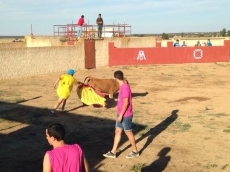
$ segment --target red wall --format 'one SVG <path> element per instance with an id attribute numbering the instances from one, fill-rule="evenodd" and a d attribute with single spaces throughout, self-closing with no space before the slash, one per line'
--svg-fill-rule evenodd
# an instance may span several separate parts
<path id="1" fill-rule="evenodd" d="M 201 47 L 173 47 L 173 42 L 168 42 L 167 47 L 161 47 L 161 45 L 151 48 L 118 48 L 114 47 L 114 43 L 112 42 L 109 43 L 109 66 L 126 65 L 134 65 L 157 64 L 170 64 L 193 63 L 197 63 L 220 62 L 228 62 L 230 55 L 230 40 L 224 40 L 224 46 Z"/>

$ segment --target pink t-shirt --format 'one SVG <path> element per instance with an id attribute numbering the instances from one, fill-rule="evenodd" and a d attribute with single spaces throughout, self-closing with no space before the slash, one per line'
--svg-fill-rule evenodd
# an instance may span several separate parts
<path id="1" fill-rule="evenodd" d="M 60 147 L 58 147 L 50 151 L 47 151 L 49 158 L 52 170 L 52 172 L 82 172 L 82 162 L 83 160 L 82 153 L 83 155 L 82 150 L 78 144 L 75 144 L 71 145 L 67 145 Z"/>
<path id="2" fill-rule="evenodd" d="M 129 103 L 126 111 L 125 112 L 123 117 L 133 116 L 131 115 L 133 115 L 132 108 L 132 98 L 130 86 L 127 84 L 125 83 L 121 85 L 119 91 L 118 99 L 117 108 L 117 114 L 119 115 L 122 109 L 124 101 L 124 98 L 128 98 L 128 103 Z"/>

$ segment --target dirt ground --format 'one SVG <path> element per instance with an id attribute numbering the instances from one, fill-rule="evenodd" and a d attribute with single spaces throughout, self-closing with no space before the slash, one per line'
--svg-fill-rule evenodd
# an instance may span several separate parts
<path id="1" fill-rule="evenodd" d="M 137 146 L 140 151 L 140 157 L 126 160 L 125 156 L 130 153 L 131 149 L 125 135 L 123 135 L 118 152 L 118 157 L 114 159 L 103 158 L 102 154 L 110 150 L 113 142 L 116 99 L 112 100 L 107 97 L 107 108 L 102 108 L 82 105 L 77 96 L 75 85 L 71 96 L 67 102 L 66 113 L 60 113 L 59 117 L 50 116 L 49 111 L 53 106 L 57 98 L 53 85 L 60 73 L 15 79 L 1 80 L 0 89 L 0 172 L 33 172 L 42 171 L 42 162 L 45 151 L 51 149 L 45 138 L 45 126 L 51 122 L 60 122 L 67 128 L 66 143 L 79 143 L 83 148 L 92 170 L 96 172 L 115 172 L 119 171 L 128 172 L 230 172 L 230 88 L 230 63 L 213 63 L 211 64 L 196 64 L 162 65 L 104 68 L 78 71 L 74 76 L 82 82 L 86 76 L 92 76 L 100 78 L 113 78 L 113 72 L 118 69 L 122 70 L 129 81 L 133 94 L 134 130 Z"/>

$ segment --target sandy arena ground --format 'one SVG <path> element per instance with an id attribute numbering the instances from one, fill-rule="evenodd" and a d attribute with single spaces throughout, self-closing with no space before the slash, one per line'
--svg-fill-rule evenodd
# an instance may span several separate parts
<path id="1" fill-rule="evenodd" d="M 154 65 L 150 66 L 105 68 L 78 71 L 74 76 L 82 82 L 86 76 L 92 76 L 100 78 L 113 78 L 113 72 L 119 68 L 123 71 L 131 86 L 133 94 L 134 130 L 137 146 L 140 151 L 140 157 L 131 159 L 124 158 L 131 150 L 125 134 L 121 141 L 117 159 L 111 159 L 105 158 L 101 155 L 111 150 L 114 134 L 114 126 L 116 101 L 107 98 L 107 108 L 101 108 L 90 106 L 83 106 L 77 96 L 75 86 L 71 96 L 67 102 L 66 113 L 59 113 L 60 117 L 51 117 L 49 111 L 53 106 L 57 98 L 53 85 L 60 73 L 23 78 L 5 80 L 1 80 L 0 91 L 0 172 L 35 172 L 42 171 L 42 162 L 45 151 L 51 149 L 45 138 L 45 126 L 51 122 L 60 122 L 67 128 L 66 143 L 79 143 L 83 148 L 92 170 L 96 172 L 148 172 L 230 172 L 230 88 L 230 63 L 213 63 L 211 64 Z"/>

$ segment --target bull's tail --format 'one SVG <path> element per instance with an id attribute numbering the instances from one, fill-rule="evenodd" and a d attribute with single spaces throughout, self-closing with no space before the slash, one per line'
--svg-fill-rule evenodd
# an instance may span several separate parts
<path id="1" fill-rule="evenodd" d="M 89 76 L 84 79 L 84 84 L 88 84 L 88 82 L 89 82 L 91 77 Z"/>

